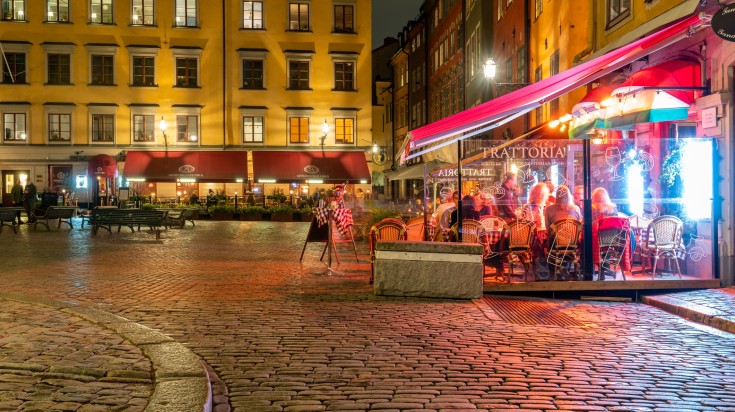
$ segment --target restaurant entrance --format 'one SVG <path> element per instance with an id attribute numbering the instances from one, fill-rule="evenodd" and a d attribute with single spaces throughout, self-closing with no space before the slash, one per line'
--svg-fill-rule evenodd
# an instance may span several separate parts
<path id="1" fill-rule="evenodd" d="M 7 207 L 12 206 L 11 193 L 12 188 L 16 181 L 21 181 L 21 186 L 25 187 L 25 186 L 30 175 L 30 170 L 2 170 L 2 206 Z"/>

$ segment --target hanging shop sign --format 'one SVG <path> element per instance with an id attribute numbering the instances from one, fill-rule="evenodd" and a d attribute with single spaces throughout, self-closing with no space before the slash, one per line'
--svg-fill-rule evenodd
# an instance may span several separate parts
<path id="1" fill-rule="evenodd" d="M 566 146 L 549 142 L 543 142 L 546 144 L 521 144 L 505 147 L 501 149 L 489 148 L 484 148 L 484 158 L 489 159 L 557 159 L 566 157 Z"/>
<path id="2" fill-rule="evenodd" d="M 719 9 L 713 16 L 711 22 L 711 29 L 721 38 L 728 41 L 735 42 L 735 4 L 730 4 Z"/>

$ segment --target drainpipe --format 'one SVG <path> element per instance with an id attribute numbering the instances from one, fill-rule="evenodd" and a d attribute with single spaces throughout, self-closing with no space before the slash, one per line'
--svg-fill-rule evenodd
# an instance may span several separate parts
<path id="1" fill-rule="evenodd" d="M 226 20 L 227 14 L 226 0 L 222 0 L 222 44 L 223 48 L 222 55 L 222 79 L 223 84 L 222 91 L 222 102 L 223 106 L 222 111 L 223 144 L 222 149 L 226 151 L 227 127 L 227 114 L 228 112 L 226 104 L 227 82 L 227 39 Z"/>
<path id="2" fill-rule="evenodd" d="M 592 52 L 596 49 L 596 35 L 596 18 L 597 0 L 589 0 L 588 9 L 588 46 L 573 58 L 573 64 L 577 64 L 586 56 Z"/>

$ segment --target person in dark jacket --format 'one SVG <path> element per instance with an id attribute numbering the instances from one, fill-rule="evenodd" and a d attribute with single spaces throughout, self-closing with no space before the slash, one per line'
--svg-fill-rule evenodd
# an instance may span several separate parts
<path id="1" fill-rule="evenodd" d="M 508 221 L 516 219 L 515 211 L 521 204 L 518 197 L 517 176 L 515 172 L 508 172 L 504 177 L 501 187 L 502 190 L 496 196 L 497 216 Z"/>
<path id="2" fill-rule="evenodd" d="M 24 200 L 23 198 L 24 207 L 28 216 L 27 221 L 29 223 L 35 222 L 35 206 L 37 198 L 37 190 L 35 186 L 32 181 L 29 181 L 25 187 L 24 192 Z"/>
<path id="3" fill-rule="evenodd" d="M 11 190 L 11 202 L 13 207 L 22 207 L 23 203 L 23 188 L 19 179 L 13 186 Z M 21 213 L 19 210 L 17 213 L 17 222 L 19 225 L 24 223 L 21 220 Z"/>

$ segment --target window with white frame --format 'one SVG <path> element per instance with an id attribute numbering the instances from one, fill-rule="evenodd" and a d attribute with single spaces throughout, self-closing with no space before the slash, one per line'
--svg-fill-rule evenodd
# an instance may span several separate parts
<path id="1" fill-rule="evenodd" d="M 158 107 L 154 105 L 130 105 L 131 115 L 131 141 L 135 144 L 153 144 L 156 140 L 156 114 Z"/>
<path id="2" fill-rule="evenodd" d="M 28 138 L 28 116 L 30 105 L 28 104 L 0 104 L 0 111 L 2 115 L 3 143 L 26 143 Z"/>
<path id="3" fill-rule="evenodd" d="M 2 84 L 27 84 L 28 74 L 28 52 L 30 47 L 30 43 L 20 42 L 2 42 L 2 46 L 4 51 L 4 61 L 2 65 Z"/>
<path id="4" fill-rule="evenodd" d="M 46 0 L 47 6 L 47 15 L 46 22 L 60 22 L 65 23 L 70 21 L 71 14 L 70 13 L 70 0 Z"/>
<path id="5" fill-rule="evenodd" d="M 179 105 L 173 105 L 176 115 L 176 135 L 175 139 L 177 144 L 198 144 L 200 141 L 199 125 L 200 121 L 201 106 Z"/>
<path id="6" fill-rule="evenodd" d="M 294 31 L 310 31 L 310 3 L 306 2 L 289 2 L 289 30 Z"/>
<path id="7" fill-rule="evenodd" d="M 131 76 L 130 83 L 132 86 L 153 87 L 157 87 L 156 74 L 156 63 L 158 48 L 148 47 L 129 47 L 129 51 L 131 58 Z"/>
<path id="8" fill-rule="evenodd" d="M 288 89 L 295 90 L 310 90 L 310 70 L 312 55 L 311 53 L 288 53 L 286 56 L 288 63 Z"/>
<path id="9" fill-rule="evenodd" d="M 175 0 L 175 14 L 174 25 L 177 27 L 197 27 L 198 23 L 197 16 L 198 15 L 197 0 Z"/>
<path id="10" fill-rule="evenodd" d="M 354 25 L 355 5 L 350 3 L 341 4 L 337 2 L 334 6 L 334 31 L 338 33 L 354 33 L 355 31 Z"/>
<path id="11" fill-rule="evenodd" d="M 155 0 L 132 0 L 131 9 L 131 25 L 140 25 L 151 26 L 155 25 Z"/>
<path id="12" fill-rule="evenodd" d="M 114 24 L 114 17 L 113 13 L 114 7 L 113 0 L 90 0 L 89 7 L 89 22 L 96 24 Z"/>
<path id="13" fill-rule="evenodd" d="M 607 0 L 606 27 L 608 29 L 616 25 L 626 18 L 630 16 L 631 10 L 631 0 Z"/>
<path id="14" fill-rule="evenodd" d="M 335 144 L 340 145 L 354 145 L 356 140 L 356 110 L 334 110 L 332 111 L 334 118 L 334 124 Z"/>
<path id="15" fill-rule="evenodd" d="M 115 122 L 117 105 L 113 104 L 88 104 L 90 126 L 89 127 L 90 133 L 90 143 L 95 144 L 113 144 L 115 141 Z"/>
<path id="16" fill-rule="evenodd" d="M 172 48 L 175 61 L 175 87 L 199 87 L 199 61 L 202 51 L 201 49 L 179 48 Z"/>
<path id="17" fill-rule="evenodd" d="M 287 109 L 288 128 L 289 144 L 310 144 L 310 126 L 311 110 L 299 109 Z"/>
<path id="18" fill-rule="evenodd" d="M 88 80 L 90 85 L 99 85 L 108 86 L 115 85 L 115 59 L 118 45 L 86 45 L 89 56 L 89 71 L 90 75 Z"/>
<path id="19" fill-rule="evenodd" d="M 253 144 L 260 144 L 264 143 L 265 126 L 264 126 L 266 109 L 259 107 L 240 107 L 240 113 L 242 121 L 242 143 L 246 145 Z"/>
<path id="20" fill-rule="evenodd" d="M 504 3 L 503 5 L 504 0 L 497 0 L 497 20 L 500 21 L 503 16 L 504 12 Z"/>
<path id="21" fill-rule="evenodd" d="M 357 58 L 357 54 L 352 54 L 344 53 L 346 54 L 333 53 L 332 56 L 334 75 L 334 90 L 343 91 L 354 91 L 356 87 L 355 71 Z"/>
<path id="22" fill-rule="evenodd" d="M 251 1 L 247 0 L 242 2 L 242 12 L 243 18 L 242 29 L 264 29 L 264 14 L 263 1 Z"/>
<path id="23" fill-rule="evenodd" d="M 70 143 L 72 135 L 72 116 L 74 105 L 72 104 L 49 104 L 45 105 L 47 141 L 50 143 Z"/>
<path id="24" fill-rule="evenodd" d="M 240 49 L 238 51 L 241 62 L 242 71 L 241 74 L 242 84 L 241 88 L 243 89 L 260 90 L 265 88 L 265 58 L 267 54 L 267 50 L 263 49 Z"/>
<path id="25" fill-rule="evenodd" d="M 0 12 L 3 20 L 8 21 L 26 21 L 26 0 L 3 0 L 0 4 Z"/>
<path id="26" fill-rule="evenodd" d="M 543 10 L 543 0 L 535 0 L 535 17 L 537 18 L 542 14 Z"/>
<path id="27" fill-rule="evenodd" d="M 50 85 L 71 85 L 72 71 L 71 58 L 74 47 L 73 44 L 42 43 L 45 50 L 47 63 L 47 75 L 46 82 Z"/>

